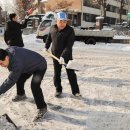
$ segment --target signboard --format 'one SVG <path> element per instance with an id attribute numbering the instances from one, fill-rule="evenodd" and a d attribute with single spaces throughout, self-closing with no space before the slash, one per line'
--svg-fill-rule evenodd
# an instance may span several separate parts
<path id="1" fill-rule="evenodd" d="M 128 12 L 127 17 L 130 18 L 130 13 L 129 14 Z"/>

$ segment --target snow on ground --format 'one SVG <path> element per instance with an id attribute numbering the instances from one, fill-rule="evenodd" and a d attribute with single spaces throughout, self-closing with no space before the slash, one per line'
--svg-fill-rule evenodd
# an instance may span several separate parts
<path id="1" fill-rule="evenodd" d="M 45 77 L 42 83 L 42 88 L 46 102 L 48 103 L 48 113 L 45 118 L 40 122 L 32 122 L 37 110 L 31 93 L 30 87 L 30 83 L 31 79 L 29 79 L 25 85 L 26 95 L 27 93 L 28 99 L 25 101 L 15 103 L 11 101 L 12 97 L 15 96 L 16 92 L 15 86 L 13 87 L 0 98 L 0 114 L 7 113 L 20 129 L 21 130 L 84 130 L 130 130 L 130 67 L 129 65 L 130 61 L 130 44 L 109 44 L 99 43 L 95 45 L 86 45 L 81 42 L 75 42 L 74 47 L 73 55 L 79 65 L 83 67 L 83 71 L 78 71 L 76 72 L 80 89 L 83 98 L 77 99 L 72 96 L 70 86 L 66 74 L 64 66 L 63 69 L 62 74 L 63 96 L 60 98 L 54 98 L 55 89 L 53 83 L 53 68 L 52 59 L 43 51 L 44 47 L 42 40 L 37 40 L 34 34 L 29 35 L 24 35 L 25 48 L 27 48 L 36 51 L 45 57 L 48 63 L 48 69 L 46 73 Z M 8 74 L 7 70 L 3 68 L 0 68 L 0 79 L 1 83 L 4 81 Z M 2 48 L 7 48 L 1 37 L 0 44 Z"/>

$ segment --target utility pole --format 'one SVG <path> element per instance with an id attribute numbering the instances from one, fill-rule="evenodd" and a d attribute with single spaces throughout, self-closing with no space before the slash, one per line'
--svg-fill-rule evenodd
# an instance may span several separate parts
<path id="1" fill-rule="evenodd" d="M 38 13 L 41 13 L 41 6 L 40 1 L 42 0 L 38 0 Z"/>
<path id="2" fill-rule="evenodd" d="M 45 13 L 45 3 L 48 1 L 46 0 L 38 0 L 38 13 Z M 43 9 L 44 7 L 44 11 Z"/>
<path id="3" fill-rule="evenodd" d="M 120 3 L 119 16 L 119 21 L 121 24 L 122 20 L 122 15 L 124 14 L 122 14 L 125 3 L 125 1 L 123 0 L 121 0 Z"/>

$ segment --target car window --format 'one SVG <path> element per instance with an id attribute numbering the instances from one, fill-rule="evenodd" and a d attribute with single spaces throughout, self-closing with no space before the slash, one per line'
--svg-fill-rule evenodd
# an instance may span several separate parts
<path id="1" fill-rule="evenodd" d="M 52 20 L 45 20 L 40 24 L 40 28 L 43 27 L 47 27 L 51 26 L 51 24 Z"/>
<path id="2" fill-rule="evenodd" d="M 52 14 L 50 14 L 46 17 L 50 19 L 54 19 L 54 15 Z"/>

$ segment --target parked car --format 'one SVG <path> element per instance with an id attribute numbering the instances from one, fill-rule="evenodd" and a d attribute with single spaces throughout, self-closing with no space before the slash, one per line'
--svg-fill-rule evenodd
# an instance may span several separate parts
<path id="1" fill-rule="evenodd" d="M 127 22 L 125 21 L 121 23 L 116 23 L 115 26 L 115 28 L 130 28 L 130 22 Z"/>
<path id="2" fill-rule="evenodd" d="M 29 19 L 28 24 L 27 22 L 27 26 L 35 26 L 32 24 L 35 24 L 36 22 L 37 26 L 38 26 L 42 20 L 45 15 L 46 14 L 39 14 L 35 15 L 30 15 L 28 19 Z"/>

